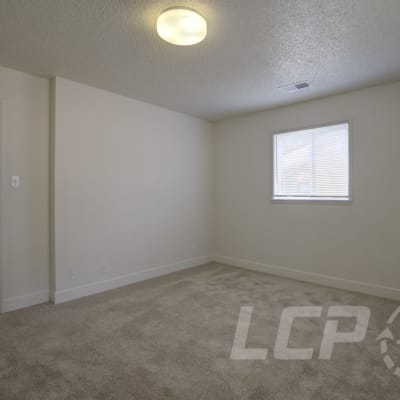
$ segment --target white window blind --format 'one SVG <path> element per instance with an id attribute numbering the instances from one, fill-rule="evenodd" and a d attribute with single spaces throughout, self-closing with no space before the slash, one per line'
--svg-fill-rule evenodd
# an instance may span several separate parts
<path id="1" fill-rule="evenodd" d="M 334 125 L 283 133 L 274 134 L 274 189 L 273 198 L 279 200 L 333 200 L 344 201 L 349 200 L 349 134 L 348 123 Z"/>

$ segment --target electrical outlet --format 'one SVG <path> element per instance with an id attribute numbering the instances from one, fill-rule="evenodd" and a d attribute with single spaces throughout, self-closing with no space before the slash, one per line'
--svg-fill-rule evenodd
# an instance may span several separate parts
<path id="1" fill-rule="evenodd" d="M 70 280 L 77 280 L 78 276 L 78 275 L 77 271 L 70 271 Z"/>
<path id="2" fill-rule="evenodd" d="M 108 273 L 109 270 L 107 265 L 103 264 L 102 265 L 101 264 L 99 268 L 100 272 L 100 273 L 104 274 Z"/>

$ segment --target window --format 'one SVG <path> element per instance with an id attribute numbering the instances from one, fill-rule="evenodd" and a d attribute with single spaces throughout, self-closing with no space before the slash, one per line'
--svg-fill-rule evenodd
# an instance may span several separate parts
<path id="1" fill-rule="evenodd" d="M 273 140 L 274 146 L 274 181 L 273 200 L 311 200 L 344 201 L 350 200 L 349 185 L 349 127 L 346 123 L 275 134 Z"/>

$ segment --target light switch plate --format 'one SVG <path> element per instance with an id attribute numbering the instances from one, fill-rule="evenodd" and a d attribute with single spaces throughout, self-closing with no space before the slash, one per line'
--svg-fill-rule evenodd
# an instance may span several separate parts
<path id="1" fill-rule="evenodd" d="M 11 187 L 14 188 L 19 188 L 20 186 L 20 176 L 11 176 Z"/>

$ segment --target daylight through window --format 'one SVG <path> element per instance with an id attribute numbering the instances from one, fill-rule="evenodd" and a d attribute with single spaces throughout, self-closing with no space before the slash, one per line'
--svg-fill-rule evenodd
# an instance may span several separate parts
<path id="1" fill-rule="evenodd" d="M 274 135 L 274 188 L 273 199 L 278 200 L 329 200 L 346 201 L 350 199 L 349 192 L 349 127 L 347 123 L 333 125 L 284 133 L 278 133 Z"/>

